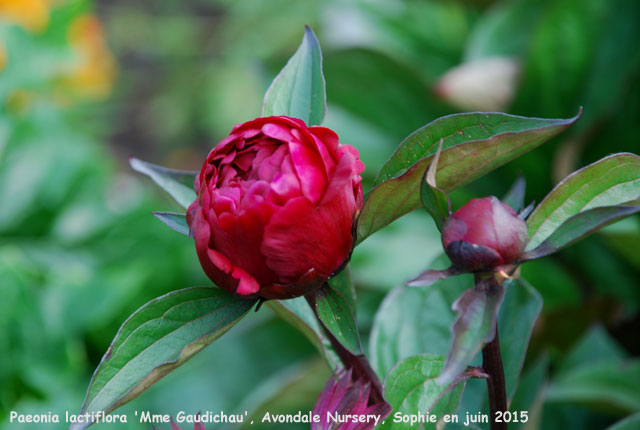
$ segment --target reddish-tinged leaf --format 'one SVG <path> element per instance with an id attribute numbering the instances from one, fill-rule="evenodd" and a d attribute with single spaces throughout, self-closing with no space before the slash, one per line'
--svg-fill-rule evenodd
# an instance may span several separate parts
<path id="1" fill-rule="evenodd" d="M 406 285 L 412 287 L 425 287 L 430 285 L 439 280 L 445 279 L 451 276 L 457 275 L 461 273 L 461 271 L 453 266 L 445 270 L 428 270 L 424 272 L 417 277 L 411 280 L 406 282 Z"/>
<path id="2" fill-rule="evenodd" d="M 438 383 L 442 385 L 448 384 L 464 371 L 466 367 L 486 343 L 494 339 L 498 311 L 504 295 L 504 287 L 491 279 L 487 278 L 476 282 L 476 287 L 465 291 L 459 299 L 454 303 L 453 308 L 458 314 L 452 329 L 454 339 L 445 367 L 438 378 Z"/>
<path id="3" fill-rule="evenodd" d="M 437 184 L 444 191 L 449 191 L 466 184 L 532 149 L 555 136 L 575 122 L 580 114 L 570 119 L 542 119 L 521 117 L 497 113 L 465 113 L 440 118 L 413 133 L 403 141 L 382 169 L 376 181 L 376 185 L 368 195 L 358 222 L 358 242 L 400 217 L 420 206 L 420 186 L 426 170 L 437 150 L 438 142 L 443 139 L 443 151 L 438 165 Z"/>

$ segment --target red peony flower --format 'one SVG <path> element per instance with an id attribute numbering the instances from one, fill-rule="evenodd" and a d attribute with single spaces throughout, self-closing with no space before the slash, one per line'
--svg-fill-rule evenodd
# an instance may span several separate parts
<path id="1" fill-rule="evenodd" d="M 308 126 L 301 120 L 284 116 L 257 119 L 235 126 L 230 135 L 219 143 L 209 154 L 194 184 L 198 196 L 187 212 L 187 221 L 195 240 L 198 257 L 205 272 L 222 289 L 244 296 L 282 299 L 303 295 L 320 285 L 348 260 L 353 246 L 352 225 L 362 205 L 361 172 L 365 169 L 355 148 L 339 144 L 338 136 L 328 128 Z"/>
<path id="2" fill-rule="evenodd" d="M 527 227 L 525 221 L 510 207 L 495 197 L 491 196 L 470 201 L 450 217 L 443 227 L 442 240 L 445 250 L 455 266 L 466 271 L 471 272 L 490 270 L 496 267 L 513 262 L 520 256 L 526 246 L 527 236 Z"/>

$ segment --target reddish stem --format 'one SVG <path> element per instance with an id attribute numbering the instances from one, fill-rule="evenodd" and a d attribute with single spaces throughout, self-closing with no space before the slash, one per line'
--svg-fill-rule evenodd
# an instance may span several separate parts
<path id="1" fill-rule="evenodd" d="M 355 355 L 343 346 L 341 342 L 337 339 L 325 325 L 319 316 L 317 311 L 316 294 L 313 292 L 305 296 L 308 303 L 312 309 L 318 321 L 322 327 L 334 350 L 346 369 L 351 369 L 352 373 L 355 378 L 362 379 L 370 382 L 371 386 L 370 403 L 386 403 L 383 396 L 383 391 L 382 384 L 370 365 L 364 354 Z M 321 288 L 329 287 L 326 285 Z"/>
<path id="2" fill-rule="evenodd" d="M 495 336 L 493 340 L 484 346 L 482 351 L 483 361 L 483 369 L 488 374 L 487 383 L 488 393 L 489 397 L 491 430 L 507 430 L 507 424 L 502 418 L 501 422 L 496 422 L 496 412 L 501 411 L 503 412 L 507 410 L 507 401 L 506 390 L 503 366 L 500 349 L 497 323 L 496 322 Z"/>

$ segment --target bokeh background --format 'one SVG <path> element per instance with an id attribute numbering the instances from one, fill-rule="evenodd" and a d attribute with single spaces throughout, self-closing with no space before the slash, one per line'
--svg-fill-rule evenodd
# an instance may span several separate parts
<path id="1" fill-rule="evenodd" d="M 456 1 L 380 0 L 137 0 L 0 0 L 0 428 L 46 428 L 8 423 L 9 411 L 35 413 L 79 411 L 91 374 L 121 323 L 138 307 L 160 294 L 194 285 L 211 285 L 199 268 L 191 240 L 168 229 L 150 215 L 152 210 L 176 210 L 172 202 L 127 166 L 128 155 L 175 168 L 198 170 L 207 152 L 237 123 L 259 116 L 263 92 L 300 42 L 305 24 L 313 26 L 323 47 L 329 109 L 326 125 L 335 129 L 343 142 L 356 146 L 366 164 L 366 187 L 398 143 L 413 130 L 442 115 L 467 110 L 499 110 L 528 116 L 571 117 L 583 106 L 581 121 L 564 135 L 455 193 L 456 205 L 472 197 L 504 193 L 520 173 L 528 179 L 527 200 L 539 200 L 567 173 L 616 151 L 640 152 L 640 2 L 633 0 L 478 0 Z M 535 328 L 524 368 L 530 379 L 527 408 L 537 413 L 528 428 L 561 429 L 600 429 L 640 409 L 640 222 L 635 216 L 551 258 L 526 264 L 521 272 L 544 297 L 544 310 Z M 122 409 L 133 420 L 133 409 L 172 414 L 205 410 L 256 414 L 310 410 L 330 372 L 305 338 L 266 309 L 250 316 L 208 349 Z M 417 210 L 367 240 L 355 251 L 352 267 L 359 297 L 358 317 L 365 344 L 382 299 L 395 287 L 421 271 L 441 251 L 437 232 L 427 214 Z M 151 429 L 133 421 L 121 429 Z M 568 381 L 568 390 L 546 389 Z"/>

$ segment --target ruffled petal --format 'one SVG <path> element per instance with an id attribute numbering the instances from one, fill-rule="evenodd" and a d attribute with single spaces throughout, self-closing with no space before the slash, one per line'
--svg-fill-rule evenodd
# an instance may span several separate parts
<path id="1" fill-rule="evenodd" d="M 268 267 L 260 250 L 263 239 L 263 232 L 272 215 L 278 207 L 266 202 L 261 202 L 240 211 L 236 214 L 224 213 L 218 216 L 216 220 L 211 222 L 212 236 L 210 247 L 224 253 L 234 267 L 241 267 L 262 285 L 267 285 L 275 282 L 279 279 L 274 272 Z"/>
<path id="2" fill-rule="evenodd" d="M 345 209 L 353 215 L 356 211 L 360 209 L 362 205 L 361 196 L 361 186 L 359 185 L 361 178 L 358 174 L 358 159 L 354 157 L 352 153 L 348 151 L 342 154 L 338 164 L 335 169 L 326 193 L 321 204 L 325 204 L 325 202 L 335 199 L 337 194 L 344 194 L 341 198 L 345 204 Z"/>
<path id="3" fill-rule="evenodd" d="M 282 162 L 279 173 L 274 176 L 270 185 L 271 189 L 271 192 L 267 194 L 267 199 L 272 202 L 279 205 L 284 205 L 290 199 L 301 196 L 302 194 L 300 182 L 291 161 L 290 155 L 287 155 Z"/>
<path id="4" fill-rule="evenodd" d="M 316 151 L 299 140 L 295 140 L 288 143 L 292 162 L 300 182 L 303 195 L 315 204 L 322 198 L 327 187 L 327 177 L 322 159 Z"/>
<path id="5" fill-rule="evenodd" d="M 261 144 L 253 163 L 253 172 L 257 173 L 259 179 L 270 182 L 273 178 L 281 169 L 281 165 L 288 153 L 286 145 L 282 145 L 277 147 L 274 145 L 265 145 Z"/>
<path id="6" fill-rule="evenodd" d="M 210 152 L 197 179 L 198 198 L 187 213 L 192 235 L 197 236 L 196 247 L 202 266 L 209 277 L 221 287 L 238 294 L 276 298 L 298 296 L 325 279 L 343 263 L 351 251 L 352 243 L 351 229 L 354 218 L 362 203 L 361 179 L 359 175 L 363 167 L 354 148 L 339 145 L 338 136 L 330 130 L 322 127 L 307 128 L 303 120 L 282 116 L 257 119 L 235 126 L 229 136 Z"/>
<path id="7" fill-rule="evenodd" d="M 326 148 L 327 152 L 333 157 L 334 162 L 337 162 L 337 154 L 339 143 L 339 138 L 337 134 L 332 130 L 328 128 L 324 127 L 317 126 L 309 127 L 310 133 L 317 137 L 322 144 L 322 146 Z"/>
<path id="8" fill-rule="evenodd" d="M 275 122 L 271 122 L 263 125 L 262 129 L 262 133 L 266 136 L 280 141 L 285 143 L 291 141 L 293 137 L 291 136 L 290 128 L 284 125 Z"/>

